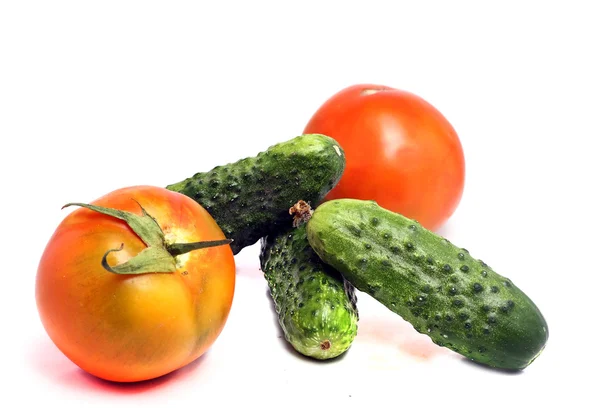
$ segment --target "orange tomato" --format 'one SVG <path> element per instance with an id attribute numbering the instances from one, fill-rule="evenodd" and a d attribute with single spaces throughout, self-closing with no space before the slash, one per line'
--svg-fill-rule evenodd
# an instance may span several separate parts
<path id="1" fill-rule="evenodd" d="M 176 256 L 176 272 L 119 275 L 111 273 L 100 264 L 106 251 L 124 246 L 122 250 L 107 255 L 109 266 L 120 264 L 139 254 L 147 246 L 124 221 L 84 208 L 78 208 L 66 216 L 50 239 L 40 260 L 36 281 L 36 300 L 40 318 L 51 340 L 74 363 L 91 374 L 107 380 L 123 382 L 139 381 L 161 376 L 184 366 L 201 356 L 215 341 L 224 327 L 232 304 L 235 282 L 235 266 L 233 253 L 229 245 L 200 249 Z M 158 187 L 136 186 L 114 191 L 96 200 L 91 204 L 142 214 L 140 205 L 155 219 L 164 233 L 166 242 L 192 242 L 225 239 L 223 232 L 206 210 L 187 196 Z"/>
<path id="2" fill-rule="evenodd" d="M 377 201 L 381 206 L 418 221 L 425 227 L 434 230 L 438 228 L 452 215 L 459 203 L 463 193 L 465 173 L 465 164 L 463 150 L 457 134 L 449 122 L 434 106 L 415 94 L 385 86 L 370 84 L 359 84 L 344 89 L 330 97 L 314 114 L 304 129 L 304 133 L 318 133 L 330 136 L 337 140 L 345 151 L 346 167 L 341 179 L 324 200 L 328 200 L 346 197 Z"/>

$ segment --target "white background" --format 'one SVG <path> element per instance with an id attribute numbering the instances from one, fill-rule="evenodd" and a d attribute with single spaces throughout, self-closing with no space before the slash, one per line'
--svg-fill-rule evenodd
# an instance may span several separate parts
<path id="1" fill-rule="evenodd" d="M 0 416 L 16 416 L 33 411 L 71 416 L 213 416 L 258 414 L 262 416 L 349 416 L 381 413 L 390 416 L 544 416 L 554 413 L 577 417 L 597 416 L 598 320 L 600 234 L 598 223 L 600 112 L 600 27 L 594 2 L 508 1 L 389 2 L 259 1 L 242 2 L 2 1 L 0 8 L 0 136 L 2 211 L 1 393 Z M 363 82 L 389 85 L 416 93 L 436 106 L 456 128 L 464 148 L 467 174 L 464 195 L 456 212 L 439 232 L 509 277 L 536 302 L 549 323 L 550 337 L 546 351 L 522 373 L 505 373 L 483 368 L 431 343 L 408 324 L 361 292 L 358 296 L 360 314 L 359 333 L 350 351 L 337 361 L 325 363 L 305 360 L 294 354 L 281 338 L 258 262 L 258 246 L 248 247 L 236 257 L 237 279 L 234 305 L 223 333 L 205 356 L 182 370 L 155 381 L 134 385 L 113 385 L 89 376 L 73 365 L 51 343 L 39 321 L 34 300 L 35 269 L 46 242 L 66 212 L 59 209 L 68 201 L 90 201 L 116 188 L 140 184 L 164 186 L 201 171 L 251 155 L 299 134 L 316 108 L 332 94 L 349 85 Z"/>

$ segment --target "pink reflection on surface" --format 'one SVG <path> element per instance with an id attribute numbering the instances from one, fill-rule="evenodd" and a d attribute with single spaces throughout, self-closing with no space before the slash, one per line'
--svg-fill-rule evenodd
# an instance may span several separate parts
<path id="1" fill-rule="evenodd" d="M 359 334 L 361 339 L 365 342 L 383 346 L 387 346 L 396 347 L 401 355 L 408 355 L 414 358 L 425 361 L 430 360 L 437 356 L 452 355 L 451 351 L 445 348 L 434 344 L 428 336 L 417 332 L 408 322 L 394 318 L 395 320 L 380 318 L 374 319 L 361 319 L 361 323 L 359 326 Z"/>
<path id="2" fill-rule="evenodd" d="M 208 353 L 184 367 L 157 378 L 139 382 L 124 383 L 120 382 L 113 382 L 98 378 L 84 371 L 72 362 L 48 339 L 41 339 L 29 353 L 31 367 L 43 377 L 51 381 L 52 385 L 59 385 L 71 390 L 87 392 L 93 392 L 119 394 L 138 394 L 165 388 L 189 380 L 205 360 Z"/>

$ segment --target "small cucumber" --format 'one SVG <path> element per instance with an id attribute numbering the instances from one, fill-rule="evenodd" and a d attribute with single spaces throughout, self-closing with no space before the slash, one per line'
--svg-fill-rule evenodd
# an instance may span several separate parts
<path id="1" fill-rule="evenodd" d="M 345 157 L 343 149 L 334 139 L 324 135 L 314 134 L 306 134 L 272 146 L 254 157 L 245 158 L 233 163 L 216 167 L 207 172 L 198 173 L 191 177 L 177 183 L 168 185 L 167 189 L 187 195 L 204 207 L 218 223 L 227 238 L 233 239 L 231 246 L 233 253 L 237 254 L 244 248 L 255 243 L 262 237 L 290 224 L 288 209 L 300 199 L 318 204 L 339 181 L 345 167 Z"/>
<path id="2" fill-rule="evenodd" d="M 260 258 L 261 268 L 267 281 L 277 315 L 286 340 L 301 354 L 318 359 L 327 359 L 337 357 L 349 349 L 357 333 L 358 312 L 356 306 L 356 297 L 354 288 L 335 270 L 321 261 L 311 248 L 306 237 L 306 226 L 302 225 L 297 228 L 290 228 L 262 239 Z"/>
<path id="3" fill-rule="evenodd" d="M 349 199 L 327 201 L 317 207 L 307 223 L 308 242 L 322 260 L 332 266 L 359 290 L 367 293 L 412 324 L 417 331 L 428 335 L 434 343 L 448 348 L 476 362 L 497 368 L 510 369 L 523 369 L 542 353 L 548 338 L 548 326 L 543 316 L 531 299 L 510 280 L 496 272 L 482 261 L 472 257 L 467 250 L 457 247 L 444 238 L 424 228 L 415 221 L 380 207 L 375 202 Z"/>

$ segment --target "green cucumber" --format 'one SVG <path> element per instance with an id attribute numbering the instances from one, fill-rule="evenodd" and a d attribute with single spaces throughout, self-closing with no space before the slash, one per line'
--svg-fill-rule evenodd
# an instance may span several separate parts
<path id="1" fill-rule="evenodd" d="M 318 204 L 339 181 L 345 167 L 345 157 L 343 149 L 332 137 L 316 134 L 305 134 L 272 146 L 254 157 L 245 158 L 233 163 L 215 167 L 211 171 L 198 173 L 178 183 L 167 185 L 167 189 L 181 193 L 195 200 L 207 210 L 220 226 L 227 238 L 232 239 L 231 247 L 234 254 L 239 253 L 242 249 L 255 243 L 262 237 L 290 224 L 288 209 L 300 199 Z"/>
<path id="2" fill-rule="evenodd" d="M 478 363 L 501 369 L 523 369 L 541 354 L 548 340 L 548 326 L 543 316 L 532 300 L 509 279 L 497 273 L 484 262 L 472 257 L 467 250 L 457 247 L 444 238 L 424 228 L 415 221 L 380 207 L 376 202 L 350 199 L 340 199 L 326 202 L 317 207 L 307 223 L 308 242 L 322 260 L 336 269 L 360 291 L 367 293 L 410 323 L 418 332 L 428 335 L 435 344 L 446 347 Z"/>
<path id="3" fill-rule="evenodd" d="M 292 227 L 277 234 L 270 235 L 261 239 L 260 265 L 266 279 L 278 318 L 286 340 L 300 353 L 306 356 L 318 359 L 329 359 L 339 356 L 349 349 L 357 333 L 358 312 L 356 305 L 356 296 L 354 288 L 334 269 L 322 262 L 309 245 L 306 234 L 306 226 L 302 225 L 297 228 Z"/>

